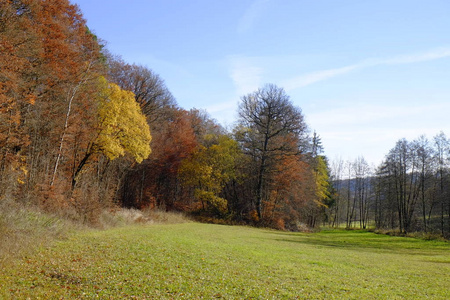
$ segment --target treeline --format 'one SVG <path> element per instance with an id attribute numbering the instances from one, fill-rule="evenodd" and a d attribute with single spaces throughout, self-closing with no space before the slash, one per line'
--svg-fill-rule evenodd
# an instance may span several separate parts
<path id="1" fill-rule="evenodd" d="M 179 107 L 162 79 L 147 67 L 127 63 L 120 58 L 108 53 L 96 36 L 89 31 L 78 7 L 65 0 L 7 0 L 0 3 L 0 202 L 13 201 L 94 223 L 100 211 L 120 206 L 127 207 L 185 211 L 202 217 L 295 230 L 302 226 L 314 226 L 320 221 L 331 198 L 327 161 L 321 154 L 320 140 L 315 133 L 311 138 L 300 109 L 294 106 L 282 88 L 272 85 L 266 85 L 253 93 L 243 96 L 239 108 L 239 118 L 234 129 L 228 132 L 203 112 L 195 109 L 188 111 Z"/>
<path id="2" fill-rule="evenodd" d="M 238 110 L 239 117 L 233 129 L 226 130 L 204 112 L 196 109 L 188 110 L 180 108 L 161 77 L 147 67 L 128 63 L 109 53 L 95 35 L 89 31 L 78 7 L 65 0 L 9 0 L 0 2 L 0 203 L 12 201 L 94 224 L 102 211 L 122 207 L 186 212 L 201 219 L 248 224 L 291 230 L 317 226 L 324 223 L 333 226 L 392 229 L 404 232 L 420 231 L 450 235 L 450 180 L 449 141 L 442 132 L 430 141 L 423 137 L 411 142 L 400 140 L 378 168 L 371 167 L 362 157 L 353 162 L 333 161 L 331 175 L 319 136 L 308 128 L 300 108 L 294 106 L 282 88 L 269 84 L 241 98 Z"/>
<path id="3" fill-rule="evenodd" d="M 437 234 L 450 237 L 450 141 L 442 131 L 431 140 L 423 136 L 410 142 L 405 139 L 399 140 L 386 156 L 381 165 L 376 168 L 371 166 L 361 157 L 352 162 L 339 160 L 332 163 L 332 182 L 336 191 L 333 203 L 327 210 L 326 221 L 333 226 L 339 226 L 343 224 L 348 228 L 355 227 L 365 228 L 374 227 L 379 229 L 398 230 L 403 233 L 417 232 L 418 231 Z"/>
<path id="4" fill-rule="evenodd" d="M 149 156 L 151 138 L 147 122 L 132 93 L 121 88 L 108 79 L 108 59 L 97 39 L 87 28 L 79 10 L 67 1 L 47 1 L 25 0 L 21 1 L 1 1 L 0 8 L 0 200 L 10 199 L 38 206 L 46 210 L 57 210 L 87 220 L 93 218 L 100 207 L 107 206 L 118 188 L 124 168 Z M 125 154 L 126 158 L 114 159 Z"/>

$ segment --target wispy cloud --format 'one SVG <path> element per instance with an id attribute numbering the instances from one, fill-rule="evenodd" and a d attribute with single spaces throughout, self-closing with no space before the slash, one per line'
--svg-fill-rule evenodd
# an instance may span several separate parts
<path id="1" fill-rule="evenodd" d="M 238 95 L 243 95 L 255 91 L 261 85 L 262 81 L 263 69 L 252 64 L 251 59 L 245 57 L 237 56 L 233 56 L 228 58 L 231 65 L 230 70 L 230 75 L 236 87 Z"/>
<path id="2" fill-rule="evenodd" d="M 332 69 L 318 71 L 302 75 L 285 80 L 280 84 L 287 90 L 292 90 L 310 85 L 314 83 L 329 79 L 341 75 L 347 74 L 353 71 L 366 68 L 383 65 L 395 65 L 416 63 L 435 60 L 450 57 L 450 48 L 438 48 L 422 53 L 405 55 L 389 58 L 380 59 L 376 58 L 372 59 L 368 59 L 356 64 Z"/>
<path id="3" fill-rule="evenodd" d="M 392 58 L 381 60 L 378 64 L 390 65 L 415 63 L 429 61 L 443 58 L 450 57 L 450 48 L 437 48 L 424 53 L 408 55 L 404 55 Z"/>
<path id="4" fill-rule="evenodd" d="M 232 124 L 236 119 L 236 112 L 237 106 L 238 104 L 236 99 L 234 98 L 224 102 L 212 104 L 212 105 L 205 107 L 206 111 L 211 115 L 211 117 L 218 121 L 224 126 L 226 127 Z"/>
<path id="5" fill-rule="evenodd" d="M 362 67 L 359 65 L 351 65 L 345 67 L 314 72 L 308 74 L 302 75 L 286 80 L 282 82 L 282 86 L 287 90 L 291 90 L 307 86 L 312 84 L 316 82 L 322 81 L 340 75 L 348 73 Z"/>
<path id="6" fill-rule="evenodd" d="M 253 27 L 258 18 L 264 13 L 270 0 L 255 0 L 251 5 L 246 11 L 239 21 L 237 30 L 239 34 L 241 34 L 248 33 Z"/>
<path id="7" fill-rule="evenodd" d="M 213 113 L 219 113 L 224 111 L 233 110 L 235 109 L 237 101 L 234 99 L 232 100 L 226 101 L 227 102 L 215 103 L 210 105 L 205 108 L 208 112 Z"/>
<path id="8" fill-rule="evenodd" d="M 415 120 L 424 120 L 429 117 L 428 122 L 430 125 L 438 112 L 447 111 L 450 109 L 450 103 L 433 103 L 435 104 L 418 105 L 413 105 L 406 107 L 403 105 L 392 105 L 388 106 L 381 104 L 371 104 L 357 105 L 350 107 L 340 107 L 309 114 L 309 118 L 315 123 L 325 128 L 332 128 L 338 126 L 361 126 L 377 124 L 384 124 L 389 121 L 402 119 L 406 123 L 409 125 L 411 119 L 415 123 L 419 123 Z"/>

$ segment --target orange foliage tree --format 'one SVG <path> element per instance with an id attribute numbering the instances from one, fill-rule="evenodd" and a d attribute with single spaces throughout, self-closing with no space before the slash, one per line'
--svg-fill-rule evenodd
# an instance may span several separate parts
<path id="1" fill-rule="evenodd" d="M 273 184 L 274 183 L 273 176 L 274 172 L 284 160 L 286 156 L 299 156 L 301 152 L 300 148 L 304 141 L 306 128 L 300 108 L 294 107 L 288 96 L 282 88 L 269 84 L 254 92 L 242 97 L 239 109 L 239 125 L 236 131 L 236 137 L 241 144 L 245 153 L 251 157 L 253 166 L 252 174 L 248 175 L 253 178 L 253 191 L 250 199 L 256 211 L 258 220 L 263 222 L 268 217 L 265 214 L 265 203 L 271 202 L 270 195 L 274 191 Z"/>
<path id="2" fill-rule="evenodd" d="M 40 199 L 48 204 L 51 198 L 63 206 L 70 195 L 70 183 L 74 166 L 95 133 L 96 119 L 96 104 L 91 100 L 96 91 L 92 83 L 104 67 L 99 45 L 95 36 L 90 33 L 77 6 L 72 5 L 66 0 L 19 0 L 15 1 L 0 1 L 0 121 L 0 146 L 0 180 L 5 189 L 0 188 L 0 193 L 21 191 L 21 199 Z M 8 183 L 7 178 L 18 177 L 19 189 Z M 12 169 L 16 176 L 9 176 Z"/>
<path id="3" fill-rule="evenodd" d="M 183 160 L 190 156 L 197 146 L 197 141 L 192 128 L 188 112 L 180 109 L 172 109 L 168 114 L 168 119 L 164 122 L 158 123 L 159 127 L 153 127 L 152 132 L 153 137 L 152 144 L 152 155 L 140 165 L 130 170 L 124 179 L 122 190 L 122 202 L 124 206 L 141 208 L 146 207 L 155 207 L 167 210 L 186 210 L 192 204 L 192 200 L 187 195 L 187 190 L 183 188 L 178 175 L 180 166 Z"/>

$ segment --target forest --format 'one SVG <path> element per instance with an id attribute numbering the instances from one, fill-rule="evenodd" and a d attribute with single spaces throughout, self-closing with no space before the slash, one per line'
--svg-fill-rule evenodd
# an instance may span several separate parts
<path id="1" fill-rule="evenodd" d="M 7 0 L 0 3 L 0 204 L 17 203 L 95 226 L 100 211 L 127 208 L 179 211 L 203 221 L 231 224 L 244 224 L 294 231 L 305 230 L 322 226 L 390 230 L 406 233 L 420 231 L 450 237 L 450 141 L 442 131 L 430 140 L 422 135 L 412 142 L 401 138 L 389 152 L 379 167 L 370 166 L 362 156 L 354 161 L 330 160 L 325 156 L 320 136 L 306 124 L 301 108 L 295 106 L 283 88 L 273 84 L 267 84 L 240 98 L 237 119 L 232 129 L 225 129 L 202 109 L 182 109 L 161 77 L 149 67 L 126 62 L 119 56 L 108 51 L 102 40 L 90 31 L 80 9 L 66 0 Z"/>

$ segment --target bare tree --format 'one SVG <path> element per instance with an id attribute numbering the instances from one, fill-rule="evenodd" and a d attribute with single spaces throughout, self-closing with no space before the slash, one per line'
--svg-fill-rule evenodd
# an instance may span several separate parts
<path id="1" fill-rule="evenodd" d="M 420 194 L 421 206 L 424 230 L 427 231 L 429 230 L 429 223 L 431 215 L 432 210 L 434 205 L 434 201 L 427 196 L 427 190 L 430 184 L 429 183 L 433 176 L 433 161 L 432 163 L 433 150 L 430 145 L 428 139 L 423 135 L 417 140 L 413 141 L 415 151 L 415 155 L 417 156 L 418 171 L 420 175 Z"/>
<path id="2" fill-rule="evenodd" d="M 351 161 L 347 161 L 346 166 L 346 170 L 348 171 L 347 188 L 347 195 L 346 216 L 346 228 L 351 228 L 352 222 L 353 220 L 356 203 L 356 197 L 353 198 L 353 205 L 351 204 L 352 202 L 352 179 L 354 172 L 354 170 L 353 165 Z"/>
<path id="3" fill-rule="evenodd" d="M 110 80 L 118 85 L 123 89 L 131 91 L 135 94 L 135 99 L 140 105 L 143 112 L 147 117 L 149 124 L 154 123 L 158 118 L 162 118 L 165 114 L 161 113 L 161 109 L 177 106 L 175 99 L 167 87 L 163 79 L 149 68 L 139 65 L 133 64 L 131 65 L 124 62 L 121 58 L 116 57 L 107 53 L 109 69 L 108 74 Z"/>
<path id="4" fill-rule="evenodd" d="M 254 92 L 242 97 L 239 107 L 239 128 L 238 139 L 241 143 L 246 153 L 252 157 L 257 166 L 255 197 L 255 205 L 258 216 L 261 220 L 262 214 L 262 201 L 267 181 L 268 174 L 270 173 L 270 166 L 276 163 L 276 158 L 285 155 L 296 155 L 300 153 L 299 148 L 306 133 L 307 127 L 300 109 L 293 106 L 288 96 L 283 89 L 272 84 L 268 84 Z"/>
<path id="5" fill-rule="evenodd" d="M 341 157 L 331 162 L 331 181 L 336 191 L 335 202 L 333 206 L 331 207 L 333 211 L 332 212 L 333 216 L 332 227 L 339 227 L 341 219 L 340 217 L 341 211 L 341 207 L 343 187 L 343 177 L 342 179 L 344 168 L 344 162 Z"/>
<path id="6" fill-rule="evenodd" d="M 440 204 L 441 233 L 445 234 L 445 198 L 446 178 L 447 180 L 446 168 L 445 168 L 447 156 L 449 155 L 450 147 L 450 143 L 443 132 L 434 137 L 435 151 L 435 159 L 437 163 L 437 174 L 439 182 L 439 195 L 438 197 Z M 448 219 L 448 230 L 450 233 L 450 195 L 447 195 L 448 201 L 447 199 Z"/>
<path id="7" fill-rule="evenodd" d="M 369 214 L 369 209 L 370 179 L 370 168 L 364 157 L 358 157 L 353 164 L 354 171 L 355 177 L 355 199 L 354 204 L 358 203 L 360 221 L 360 228 L 366 229 L 368 224 Z"/>

